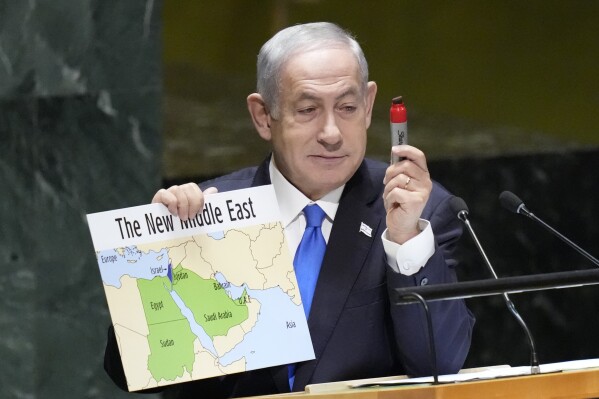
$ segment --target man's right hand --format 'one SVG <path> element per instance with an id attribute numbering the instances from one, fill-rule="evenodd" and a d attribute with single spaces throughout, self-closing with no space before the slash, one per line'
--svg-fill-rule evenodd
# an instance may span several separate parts
<path id="1" fill-rule="evenodd" d="M 166 206 L 173 215 L 177 216 L 184 221 L 194 217 L 201 211 L 204 205 L 204 195 L 216 193 L 218 190 L 214 187 L 207 188 L 203 193 L 196 183 L 187 183 L 182 185 L 174 185 L 167 189 L 161 189 L 153 196 L 152 203 L 161 203 Z"/>

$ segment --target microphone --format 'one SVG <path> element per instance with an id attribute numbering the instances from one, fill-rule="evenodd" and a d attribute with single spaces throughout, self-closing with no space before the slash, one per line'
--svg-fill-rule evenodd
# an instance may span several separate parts
<path id="1" fill-rule="evenodd" d="M 468 208 L 465 202 L 462 198 L 453 196 L 450 200 L 449 204 L 451 209 L 466 226 L 479 252 L 484 260 L 487 267 L 495 279 L 499 279 L 493 268 L 468 219 Z M 508 309 L 523 329 L 529 341 L 530 353 L 531 374 L 536 374 L 540 373 L 540 367 L 535 344 L 531 332 L 523 319 L 516 309 L 514 304 L 509 297 L 507 293 L 502 293 L 504 300 Z"/>
<path id="2" fill-rule="evenodd" d="M 521 214 L 528 217 L 536 222 L 540 224 L 552 233 L 593 263 L 594 265 L 599 267 L 599 260 L 591 255 L 576 244 L 539 218 L 530 211 L 519 197 L 509 191 L 504 191 L 500 194 L 499 198 L 501 205 L 508 210 L 517 214 Z"/>

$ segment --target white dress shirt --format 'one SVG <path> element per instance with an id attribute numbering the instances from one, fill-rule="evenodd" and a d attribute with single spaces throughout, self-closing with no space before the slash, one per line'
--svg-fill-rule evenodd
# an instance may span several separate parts
<path id="1" fill-rule="evenodd" d="M 292 258 L 293 259 L 304 232 L 306 224 L 306 220 L 302 211 L 305 206 L 315 203 L 321 207 L 326 215 L 322 225 L 322 231 L 325 241 L 328 242 L 333 223 L 344 187 L 344 185 L 328 193 L 323 197 L 315 202 L 307 197 L 287 180 L 280 172 L 271 157 L 269 168 L 270 178 L 274 188 L 281 214 L 282 222 Z M 428 221 L 421 219 L 419 223 L 420 234 L 401 245 L 387 239 L 387 230 L 384 231 L 381 237 L 389 266 L 396 272 L 406 275 L 412 275 L 422 268 L 434 252 L 434 239 L 432 229 Z"/>

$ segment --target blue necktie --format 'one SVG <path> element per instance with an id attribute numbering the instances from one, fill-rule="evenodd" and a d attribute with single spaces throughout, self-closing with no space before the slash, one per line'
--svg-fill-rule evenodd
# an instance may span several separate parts
<path id="1" fill-rule="evenodd" d="M 309 315 L 315 288 L 326 248 L 326 243 L 322 233 L 321 226 L 325 216 L 324 212 L 318 205 L 315 204 L 306 206 L 303 210 L 306 220 L 306 228 L 295 255 L 293 263 L 303 305 L 305 314 L 308 319 Z M 289 366 L 289 385 L 292 390 L 295 376 L 295 363 Z"/>
<path id="2" fill-rule="evenodd" d="M 326 243 L 322 233 L 321 226 L 325 216 L 324 212 L 317 204 L 306 206 L 303 211 L 306 218 L 306 227 L 301 241 L 297 249 L 294 260 L 294 268 L 306 317 L 309 316 L 312 300 L 322 261 L 326 248 Z"/>

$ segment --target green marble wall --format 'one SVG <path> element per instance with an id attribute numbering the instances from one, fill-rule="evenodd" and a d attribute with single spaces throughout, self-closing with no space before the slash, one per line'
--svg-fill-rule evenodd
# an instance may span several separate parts
<path id="1" fill-rule="evenodd" d="M 160 46 L 161 2 L 152 0 L 110 1 L 95 0 L 79 1 L 66 0 L 34 2 L 0 1 L 0 184 L 0 317 L 0 398 L 109 398 L 130 397 L 116 388 L 104 373 L 102 364 L 107 326 L 110 322 L 103 289 L 85 219 L 87 213 L 146 203 L 160 183 L 159 159 L 162 147 L 160 108 L 161 83 Z"/>

